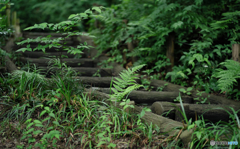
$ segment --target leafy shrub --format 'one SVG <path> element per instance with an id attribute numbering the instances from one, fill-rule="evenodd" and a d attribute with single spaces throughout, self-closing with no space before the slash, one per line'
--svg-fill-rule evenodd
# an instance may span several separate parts
<path id="1" fill-rule="evenodd" d="M 128 59 L 133 56 L 137 56 L 137 60 L 133 65 L 147 64 L 147 69 L 155 70 L 152 72 L 164 72 L 167 65 L 162 66 L 163 70 L 157 67 L 161 64 L 166 54 L 166 47 L 168 38 L 170 34 L 175 35 L 175 66 L 173 72 L 169 72 L 165 79 L 171 78 L 171 82 L 184 85 L 190 85 L 187 81 L 197 81 L 199 86 L 203 87 L 202 89 L 208 92 L 219 90 L 213 86 L 217 81 L 212 76 L 219 63 L 231 58 L 231 45 L 228 43 L 234 43 L 239 42 L 239 14 L 237 0 L 219 1 L 208 1 L 198 0 L 193 2 L 189 0 L 185 1 L 161 0 L 156 1 L 134 0 L 122 1 L 121 4 L 113 5 L 102 13 L 98 15 L 92 15 L 93 19 L 90 21 L 92 26 L 92 33 L 97 36 L 96 43 L 98 45 L 99 53 L 106 52 L 114 58 L 110 59 L 117 61 L 125 51 Z M 133 42 L 134 46 L 134 51 L 129 51 L 124 43 Z M 93 23 L 98 20 L 102 21 L 100 29 L 94 29 Z"/>
<path id="2" fill-rule="evenodd" d="M 112 3 L 111 2 L 107 0 L 100 0 L 84 1 L 86 0 L 81 1 L 69 0 L 70 1 L 62 0 L 51 0 L 47 1 L 41 0 L 31 0 L 26 3 L 26 1 L 24 0 L 10 0 L 15 4 L 12 8 L 13 11 L 17 11 L 19 17 L 21 22 L 21 27 L 24 28 L 31 26 L 32 26 L 37 23 L 38 24 L 45 22 L 52 23 L 57 23 L 66 20 L 69 15 L 74 14 L 81 12 L 85 12 L 84 11 L 90 8 L 95 4 L 101 5 L 104 6 L 108 6 Z M 80 23 L 81 29 L 85 29 L 84 28 L 83 24 Z"/>

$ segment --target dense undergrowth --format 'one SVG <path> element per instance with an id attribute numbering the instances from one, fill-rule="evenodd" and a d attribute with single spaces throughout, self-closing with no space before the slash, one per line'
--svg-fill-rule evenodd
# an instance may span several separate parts
<path id="1" fill-rule="evenodd" d="M 77 80 L 71 72 L 72 70 L 64 68 L 64 73 L 59 72 L 51 79 L 47 79 L 36 72 L 28 72 L 21 70 L 17 71 L 12 75 L 6 76 L 2 76 L 0 84 L 2 93 L 1 100 L 1 116 L 1 141 L 4 145 L 4 140 L 13 139 L 18 139 L 17 148 L 32 148 L 33 146 L 43 148 L 123 148 L 128 146 L 134 148 L 144 147 L 157 148 L 184 148 L 179 138 L 176 142 L 175 138 L 167 137 L 160 133 L 160 128 L 152 125 L 147 125 L 140 119 L 148 109 L 144 109 L 139 115 L 132 114 L 116 108 L 108 102 L 108 99 L 101 100 L 84 92 L 85 86 L 81 85 L 81 80 Z M 231 123 L 223 123 L 221 122 L 217 124 L 207 123 L 202 119 L 192 122 L 186 119 L 185 122 L 188 130 L 196 126 L 195 133 L 197 137 L 193 140 L 192 144 L 198 145 L 197 148 L 209 145 L 209 139 L 220 140 L 220 136 L 229 135 L 226 141 L 230 140 L 235 141 L 239 141 L 239 119 L 234 111 L 233 120 Z M 128 103 L 129 101 L 124 97 L 133 90 L 142 86 L 135 83 L 136 73 L 143 65 L 122 72 L 122 78 L 117 81 L 113 81 L 114 87 L 117 89 L 112 97 L 122 104 L 125 108 L 129 107 Z M 232 145 L 232 148 L 237 148 L 237 145 Z M 236 118 L 236 124 L 234 121 Z"/>
<path id="2" fill-rule="evenodd" d="M 134 80 L 137 76 L 136 72 L 142 69 L 150 78 L 159 79 L 157 75 L 150 75 L 156 72 L 160 72 L 167 64 L 165 55 L 163 49 L 165 41 L 165 37 L 175 28 L 179 34 L 179 41 L 185 42 L 184 36 L 190 36 L 191 32 L 185 32 L 182 24 L 185 21 L 179 22 L 176 17 L 171 24 L 167 18 L 175 16 L 185 16 L 188 21 L 186 28 L 190 28 L 195 21 L 193 14 L 187 11 L 199 10 L 195 7 L 200 5 L 202 1 L 195 1 L 190 8 L 188 0 L 184 5 L 170 4 L 165 1 L 156 1 L 156 7 L 152 1 L 142 1 L 146 5 L 139 5 L 139 1 L 134 1 L 128 0 L 119 5 L 113 5 L 115 12 L 115 16 L 111 13 L 112 9 L 108 9 L 102 13 L 102 9 L 96 7 L 89 9 L 83 13 L 70 15 L 69 20 L 54 24 L 43 23 L 35 25 L 26 29 L 46 29 L 61 32 L 65 32 L 68 36 L 81 35 L 79 32 L 72 32 L 70 29 L 80 21 L 96 13 L 100 13 L 104 17 L 109 19 L 101 34 L 96 34 L 102 42 L 96 41 L 99 45 L 100 52 L 111 47 L 111 52 L 112 60 L 118 60 L 122 58 L 118 51 L 120 42 L 127 40 L 132 35 L 133 39 L 138 37 L 138 46 L 133 53 L 129 53 L 129 57 L 134 56 L 134 52 L 138 54 L 138 61 L 134 63 L 135 67 L 129 69 L 121 73 L 122 78 L 112 82 L 113 86 L 116 90 L 111 98 L 115 98 L 116 102 L 120 102 L 125 108 L 119 110 L 109 103 L 107 98 L 100 100 L 92 94 L 86 93 L 84 85 L 76 78 L 76 74 L 73 70 L 57 60 L 55 64 L 61 68 L 51 79 L 46 79 L 44 75 L 39 74 L 37 69 L 28 66 L 11 74 L 1 74 L 0 81 L 0 102 L 1 106 L 0 119 L 1 144 L 9 147 L 8 140 L 15 140 L 17 148 L 31 148 L 35 147 L 44 148 L 127 148 L 127 146 L 134 148 L 148 147 L 149 148 L 185 148 L 182 142 L 177 136 L 171 137 L 163 135 L 160 131 L 161 128 L 157 127 L 152 124 L 148 125 L 141 119 L 148 109 L 144 108 L 142 112 L 138 115 L 127 112 L 123 109 L 134 107 L 128 105 L 129 101 L 126 96 L 132 91 L 147 84 L 138 85 Z M 204 82 L 202 78 L 210 75 L 215 70 L 210 68 L 223 61 L 227 58 L 213 58 L 209 52 L 206 57 L 205 54 L 210 51 L 205 51 L 206 43 L 210 38 L 208 32 L 213 32 L 207 23 L 199 26 L 194 31 L 201 29 L 201 33 L 204 32 L 202 40 L 195 40 L 191 45 L 194 50 L 185 47 L 179 51 L 183 52 L 182 58 L 183 66 L 174 67 L 174 71 L 168 74 L 175 83 L 185 82 L 174 75 L 178 74 L 184 78 L 188 77 L 198 68 L 203 68 L 204 73 L 200 72 L 193 75 L 197 80 L 190 80 L 197 82 L 198 86 L 202 86 Z M 193 139 L 189 147 L 203 148 L 209 146 L 209 141 L 212 139 L 220 141 L 236 141 L 240 142 L 240 124 L 237 112 L 233 110 L 233 114 L 229 113 L 232 121 L 228 123 L 224 122 L 220 122 L 216 124 L 206 122 L 200 115 L 196 121 L 186 119 L 183 107 L 181 111 L 183 115 L 186 126 L 184 129 L 194 129 Z M 63 48 L 73 54 L 80 54 L 84 48 L 88 48 L 88 45 L 80 45 L 76 48 L 60 45 L 59 42 L 64 39 L 60 39 L 51 40 L 50 36 L 36 39 L 28 39 L 21 42 L 19 44 L 34 42 L 44 42 L 46 47 L 40 46 L 34 49 L 27 47 L 18 50 L 21 51 L 33 51 L 38 50 L 43 51 L 48 47 Z M 234 62 L 227 61 L 221 65 L 227 66 L 227 70 L 218 69 L 220 72 L 215 74 L 217 78 L 220 78 L 219 87 L 224 91 L 230 87 L 239 74 L 235 67 L 231 67 Z M 210 44 L 208 48 L 213 47 L 219 48 L 216 53 L 223 48 L 229 54 L 228 44 L 222 47 L 216 44 Z M 130 20 L 127 26 L 121 22 L 125 18 Z M 160 22 L 153 22 L 150 20 L 161 20 L 161 16 L 168 16 Z M 128 11 L 133 10 L 133 5 L 136 10 L 129 15 Z M 239 148 L 239 145 L 230 145 L 231 148 Z M 228 77 L 227 72 L 231 72 L 232 77 Z M 215 7 L 209 2 L 209 8 Z M 217 21 L 210 18 L 210 23 Z M 203 86 L 205 90 L 212 87 Z M 186 39 L 187 43 L 193 39 Z M 178 12 L 173 10 L 180 10 L 184 12 Z M 157 16 L 160 12 L 163 15 Z M 202 67 L 203 64 L 209 67 Z M 203 15 L 200 19 L 205 19 Z M 180 95 L 179 100 L 182 105 Z M 225 136 L 224 140 L 220 136 Z M 173 28 L 170 31 L 168 27 Z M 206 11 L 205 15 L 209 15 Z M 214 83 L 218 83 L 215 79 Z"/>
<path id="3" fill-rule="evenodd" d="M 146 64 L 144 74 L 150 75 L 154 79 L 160 79 L 170 81 L 176 84 L 189 87 L 194 87 L 206 92 L 218 94 L 224 92 L 226 96 L 232 99 L 238 100 L 239 96 L 238 85 L 232 86 L 233 80 L 238 79 L 238 75 L 234 74 L 229 70 L 221 72 L 232 77 L 226 80 L 230 83 L 228 87 L 223 87 L 225 83 L 222 79 L 218 80 L 218 73 L 217 68 L 226 69 L 226 65 L 219 65 L 232 57 L 232 52 L 231 48 L 233 43 L 239 43 L 239 0 L 223 0 L 217 1 L 189 0 L 185 1 L 177 0 L 159 0 L 155 1 L 139 0 L 124 0 L 119 4 L 108 7 L 100 14 L 93 15 L 90 24 L 92 24 L 90 30 L 92 34 L 96 36 L 95 41 L 98 46 L 99 53 L 105 52 L 112 57 L 102 63 L 104 64 L 113 61 L 119 62 L 125 64 L 132 62 L 134 67 L 141 64 Z M 167 72 L 167 67 L 169 63 L 166 59 L 166 54 L 167 44 L 169 36 L 174 36 L 174 60 L 175 64 L 171 72 Z M 129 49 L 126 43 L 132 43 L 134 49 Z M 149 82 L 145 81 L 147 87 Z"/>
<path id="4" fill-rule="evenodd" d="M 40 0 L 30 0 L 27 2 L 24 0 L 10 0 L 14 5 L 11 6 L 11 10 L 17 12 L 18 16 L 19 19 L 20 17 L 20 22 L 21 28 L 24 28 L 45 22 L 52 23 L 57 23 L 66 20 L 66 19 L 69 15 L 81 12 L 83 12 L 87 9 L 90 8 L 95 5 L 99 5 L 107 7 L 117 3 L 119 3 L 117 1 L 107 0 L 93 0 L 89 1 L 85 0 L 78 1 L 72 0 L 67 1 L 63 0 L 50 0 L 46 1 Z M 87 29 L 88 28 L 87 21 L 83 21 L 79 23 L 77 28 L 83 31 Z M 37 31 L 41 32 L 41 30 L 34 30 Z M 37 17 L 37 16 L 41 16 L 42 17 Z"/>

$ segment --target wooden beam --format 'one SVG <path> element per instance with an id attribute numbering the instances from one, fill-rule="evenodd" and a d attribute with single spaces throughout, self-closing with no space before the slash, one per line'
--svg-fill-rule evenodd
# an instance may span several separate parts
<path id="1" fill-rule="evenodd" d="M 11 18 L 11 5 L 7 4 L 7 5 L 6 9 L 7 7 L 6 12 L 7 18 L 7 22 L 8 28 L 11 24 L 11 21 L 10 23 L 11 20 L 10 21 Z"/>
<path id="2" fill-rule="evenodd" d="M 236 61 L 240 62 L 239 56 L 239 52 L 240 46 L 239 44 L 233 44 L 232 47 L 232 58 L 235 62 Z"/>
<path id="3" fill-rule="evenodd" d="M 174 65 L 174 33 L 170 33 L 168 38 L 167 41 L 167 50 L 166 55 L 167 59 L 170 59 L 171 64 L 172 65 L 167 67 L 167 72 L 171 72 Z"/>

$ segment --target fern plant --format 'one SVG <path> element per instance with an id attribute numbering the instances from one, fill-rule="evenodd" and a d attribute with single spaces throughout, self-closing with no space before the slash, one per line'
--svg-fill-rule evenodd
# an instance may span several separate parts
<path id="1" fill-rule="evenodd" d="M 114 94 L 110 96 L 116 99 L 118 100 L 116 101 L 121 101 L 124 97 L 125 96 L 134 90 L 138 89 L 139 88 L 144 86 L 142 85 L 137 84 L 135 79 L 138 79 L 137 74 L 134 73 L 136 72 L 141 69 L 141 68 L 145 66 L 145 64 L 142 65 L 136 66 L 132 68 L 127 69 L 129 70 L 125 70 L 119 74 L 121 78 L 114 78 L 117 79 L 112 82 L 114 83 L 113 85 L 114 89 L 113 87 L 112 89 L 114 93 Z"/>
<path id="2" fill-rule="evenodd" d="M 227 91 L 228 93 L 233 87 L 234 83 L 238 83 L 237 80 L 238 79 L 240 78 L 240 66 L 239 62 L 237 62 L 233 60 L 227 60 L 224 62 L 220 63 L 220 65 L 224 66 L 228 70 L 224 70 L 221 68 L 217 69 L 217 72 L 212 76 L 220 79 L 217 81 L 219 89 L 221 90 L 221 92 Z"/>

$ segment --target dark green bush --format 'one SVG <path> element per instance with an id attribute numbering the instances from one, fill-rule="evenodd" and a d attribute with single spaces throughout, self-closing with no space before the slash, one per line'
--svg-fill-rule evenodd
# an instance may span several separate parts
<path id="1" fill-rule="evenodd" d="M 98 5 L 107 6 L 111 5 L 113 3 L 112 0 L 93 0 L 89 1 L 85 0 L 47 0 L 49 1 L 41 0 L 30 0 L 26 2 L 25 0 L 10 0 L 16 5 L 12 6 L 12 11 L 17 11 L 19 17 L 21 21 L 21 27 L 24 28 L 37 24 L 45 22 L 52 23 L 57 23 L 66 20 L 70 14 L 74 14 L 83 12 L 91 7 L 96 4 Z M 84 29 L 84 27 L 81 23 L 79 28 Z"/>
<path id="2" fill-rule="evenodd" d="M 122 54 L 127 47 L 122 44 L 133 40 L 137 43 L 134 50 L 131 52 L 126 49 L 128 58 L 135 55 L 139 58 L 135 65 L 144 64 L 148 64 L 147 68 L 155 71 L 152 72 L 160 72 L 165 70 L 163 65 L 163 69 L 159 68 L 165 58 L 167 41 L 170 34 L 175 34 L 175 66 L 172 71 L 166 75 L 166 78 L 177 84 L 186 85 L 194 85 L 185 82 L 187 81 L 194 82 L 208 92 L 219 89 L 215 88 L 211 84 L 216 83 L 216 79 L 212 79 L 212 75 L 215 71 L 215 68 L 219 66 L 219 63 L 231 58 L 231 43 L 239 43 L 239 31 L 240 27 L 238 22 L 240 13 L 239 8 L 239 0 L 216 0 L 212 1 L 194 0 L 196 1 L 188 0 L 184 1 L 178 0 L 159 0 L 155 1 L 133 0 L 127 0 L 118 5 L 114 5 L 110 8 L 107 8 L 105 12 L 100 15 L 94 17 L 91 22 L 93 28 L 93 22 L 98 19 L 102 20 L 102 25 L 101 29 L 91 31 L 98 37 L 96 41 L 100 52 L 108 50 L 110 55 L 114 56 L 111 60 L 122 60 L 122 57 L 117 55 Z M 122 21 L 125 19 L 129 20 L 127 24 Z"/>

